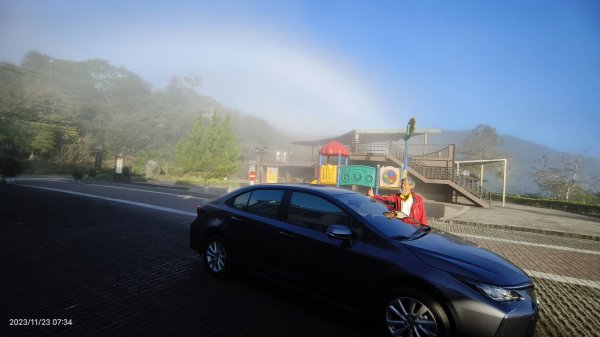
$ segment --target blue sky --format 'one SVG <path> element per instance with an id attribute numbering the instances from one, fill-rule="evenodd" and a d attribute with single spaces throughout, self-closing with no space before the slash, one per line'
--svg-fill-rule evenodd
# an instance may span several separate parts
<path id="1" fill-rule="evenodd" d="M 445 1 L 152 1 L 62 1 L 0 0 L 0 61 L 19 64 L 27 51 L 36 50 L 52 57 L 77 61 L 100 58 L 133 71 L 158 88 L 165 86 L 173 76 L 197 75 L 202 78 L 201 92 L 242 113 L 260 116 L 285 131 L 312 136 L 331 136 L 357 128 L 404 128 L 410 116 L 417 117 L 417 128 L 440 128 L 444 130 L 467 130 L 483 123 L 495 127 L 500 134 L 508 134 L 564 151 L 600 156 L 600 0 Z"/>

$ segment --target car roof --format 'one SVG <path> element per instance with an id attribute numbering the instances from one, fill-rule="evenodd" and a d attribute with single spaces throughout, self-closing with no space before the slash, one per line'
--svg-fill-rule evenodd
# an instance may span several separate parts
<path id="1" fill-rule="evenodd" d="M 266 188 L 276 188 L 291 189 L 311 191 L 317 191 L 325 193 L 331 195 L 344 194 L 353 193 L 357 193 L 357 192 L 347 189 L 334 186 L 321 185 L 313 184 L 299 184 L 281 183 L 276 184 L 262 184 L 249 186 L 244 189 L 247 190 Z"/>

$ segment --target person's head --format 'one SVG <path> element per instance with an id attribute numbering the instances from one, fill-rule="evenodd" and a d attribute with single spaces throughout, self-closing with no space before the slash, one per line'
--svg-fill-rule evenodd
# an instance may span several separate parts
<path id="1" fill-rule="evenodd" d="M 415 182 L 412 178 L 408 177 L 406 177 L 401 180 L 401 185 L 402 193 L 405 195 L 409 195 L 407 194 L 411 193 L 415 186 Z"/>

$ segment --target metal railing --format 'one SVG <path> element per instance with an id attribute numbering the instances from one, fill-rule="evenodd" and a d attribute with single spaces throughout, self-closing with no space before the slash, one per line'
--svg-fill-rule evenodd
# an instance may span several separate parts
<path id="1" fill-rule="evenodd" d="M 369 154 L 382 155 L 396 158 L 400 162 L 404 161 L 405 146 L 408 151 L 409 167 L 423 176 L 428 179 L 445 180 L 449 180 L 460 186 L 474 196 L 482 200 L 487 200 L 490 194 L 486 189 L 481 186 L 478 180 L 460 175 L 453 167 L 433 166 L 427 165 L 414 158 L 431 159 L 439 159 L 453 162 L 454 158 L 454 144 L 408 144 L 408 147 L 403 141 L 387 142 L 377 142 L 361 144 L 362 143 L 352 144 L 351 149 L 352 154 Z M 290 154 L 289 161 L 296 161 L 300 160 L 300 156 Z M 276 160 L 270 156 L 264 156 L 263 161 Z M 302 158 L 308 161 L 310 158 Z"/>
<path id="2" fill-rule="evenodd" d="M 397 157 L 398 158 L 404 158 L 405 144 L 402 142 L 374 142 L 376 143 L 355 144 L 352 149 L 352 153 L 357 154 L 377 154 Z M 408 144 L 408 154 L 409 156 L 426 158 L 453 159 L 453 145 L 443 144 Z"/>
<path id="3" fill-rule="evenodd" d="M 459 174 L 457 170 L 453 168 L 428 166 L 416 160 L 409 157 L 409 167 L 429 179 L 449 180 L 462 187 L 478 198 L 486 201 L 490 192 L 481 186 L 478 180 L 468 177 Z"/>
<path id="4" fill-rule="evenodd" d="M 454 152 L 454 145 L 450 144 L 408 144 L 408 155 L 409 161 L 408 166 L 428 179 L 447 180 L 452 181 L 480 199 L 485 200 L 489 195 L 489 191 L 482 187 L 478 180 L 468 177 L 460 175 L 453 167 L 442 167 L 425 165 L 414 157 L 453 160 Z M 379 154 L 393 157 L 402 162 L 404 161 L 405 142 L 382 142 L 362 144 L 354 144 L 353 153 L 360 154 Z"/>

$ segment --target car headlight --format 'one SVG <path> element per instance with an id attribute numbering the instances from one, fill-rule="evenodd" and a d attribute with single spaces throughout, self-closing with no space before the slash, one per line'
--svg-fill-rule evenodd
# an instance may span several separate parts
<path id="1" fill-rule="evenodd" d="M 478 291 L 487 297 L 495 301 L 502 302 L 506 302 L 523 300 L 524 298 L 514 289 L 491 285 L 467 279 L 457 276 L 457 278 L 474 289 Z"/>
<path id="2" fill-rule="evenodd" d="M 486 284 L 480 284 L 474 284 L 474 286 L 483 294 L 489 298 L 496 301 L 502 302 L 515 301 L 522 300 L 523 298 L 517 291 L 497 286 L 490 285 Z"/>

